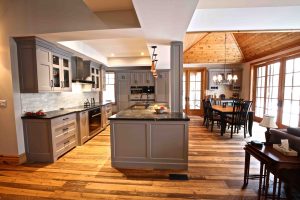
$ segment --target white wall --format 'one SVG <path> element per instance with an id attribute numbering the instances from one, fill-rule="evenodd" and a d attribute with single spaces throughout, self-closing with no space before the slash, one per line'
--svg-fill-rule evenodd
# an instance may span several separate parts
<path id="1" fill-rule="evenodd" d="M 143 56 L 139 57 L 112 57 L 108 58 L 108 65 L 111 67 L 119 67 L 142 66 L 151 66 L 151 60 L 149 56 Z"/>
<path id="2" fill-rule="evenodd" d="M 10 155 L 14 156 L 19 155 L 25 152 L 24 146 L 21 116 L 21 104 L 18 81 L 18 77 L 15 42 L 10 37 L 17 36 L 24 36 L 45 33 L 75 31 L 97 29 L 104 29 L 106 26 L 100 19 L 91 12 L 81 0 L 53 0 L 49 1 L 33 0 L 8 0 L 1 1 L 0 8 L 0 94 L 0 99 L 7 100 L 7 108 L 0 108 L 0 155 Z"/>
<path id="3" fill-rule="evenodd" d="M 251 63 L 255 63 L 261 61 L 272 58 L 276 56 L 278 56 L 291 52 L 295 51 L 300 50 L 300 46 L 293 48 L 287 50 L 281 51 L 277 53 L 266 56 L 252 61 L 251 62 L 243 63 L 243 77 L 242 90 L 241 97 L 245 99 L 250 99 L 250 81 L 252 81 L 250 75 L 250 67 Z"/>

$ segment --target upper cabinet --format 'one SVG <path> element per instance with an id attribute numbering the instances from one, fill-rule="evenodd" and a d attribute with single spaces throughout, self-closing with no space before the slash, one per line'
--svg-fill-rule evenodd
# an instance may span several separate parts
<path id="1" fill-rule="evenodd" d="M 95 83 L 93 84 L 92 85 L 92 91 L 100 91 L 102 90 L 101 81 L 102 81 L 101 72 L 100 64 L 96 63 L 92 61 L 84 61 L 84 65 L 85 67 L 89 67 L 90 71 L 91 80 Z"/>
<path id="2" fill-rule="evenodd" d="M 20 92 L 25 93 L 31 93 L 46 92 L 59 91 L 57 92 L 66 91 L 72 91 L 71 82 L 72 79 L 71 74 L 71 53 L 61 49 L 54 45 L 48 42 L 36 37 L 19 37 L 15 39 L 17 43 L 18 53 L 19 80 L 20 86 Z"/>
<path id="3" fill-rule="evenodd" d="M 101 67 L 101 85 L 102 91 L 105 91 L 106 89 L 106 68 L 103 64 Z"/>
<path id="4" fill-rule="evenodd" d="M 155 84 L 154 78 L 151 72 L 131 72 L 130 75 L 130 85 L 133 86 L 154 86 Z"/>

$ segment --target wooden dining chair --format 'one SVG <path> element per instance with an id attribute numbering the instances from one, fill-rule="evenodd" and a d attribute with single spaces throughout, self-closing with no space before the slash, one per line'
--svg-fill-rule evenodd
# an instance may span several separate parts
<path id="1" fill-rule="evenodd" d="M 207 126 L 209 129 L 209 122 L 211 122 L 211 133 L 213 130 L 214 124 L 216 121 L 218 126 L 219 125 L 221 121 L 221 116 L 217 113 L 213 111 L 212 106 L 210 100 L 208 103 L 208 110 L 207 108 L 208 114 L 208 122 Z"/>
<path id="2" fill-rule="evenodd" d="M 246 138 L 246 134 L 248 131 L 248 122 L 247 124 L 248 118 L 248 114 L 252 104 L 252 101 L 235 101 L 234 103 L 233 110 L 233 114 L 229 117 L 226 119 L 226 123 L 228 123 L 230 128 L 231 128 L 231 139 L 234 133 L 238 132 L 241 128 L 242 126 L 244 130 L 244 138 Z"/>

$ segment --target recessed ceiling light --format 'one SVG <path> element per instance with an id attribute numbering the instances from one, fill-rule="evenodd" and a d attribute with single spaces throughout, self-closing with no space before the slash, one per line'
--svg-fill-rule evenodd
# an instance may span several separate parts
<path id="1" fill-rule="evenodd" d="M 111 53 L 111 56 L 114 57 L 116 55 L 113 53 Z"/>
<path id="2" fill-rule="evenodd" d="M 140 55 L 143 56 L 144 56 L 144 52 L 141 52 Z"/>

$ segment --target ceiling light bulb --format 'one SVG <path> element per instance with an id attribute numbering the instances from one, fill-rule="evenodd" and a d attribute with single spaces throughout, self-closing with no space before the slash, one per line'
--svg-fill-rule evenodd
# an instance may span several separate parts
<path id="1" fill-rule="evenodd" d="M 218 80 L 220 83 L 223 79 L 222 75 L 219 74 L 218 76 Z"/>
<path id="2" fill-rule="evenodd" d="M 236 75 L 234 75 L 233 78 L 234 81 L 237 81 L 238 80 L 238 76 Z"/>
<path id="3" fill-rule="evenodd" d="M 144 52 L 141 52 L 140 55 L 143 56 L 144 56 Z"/>
<path id="4" fill-rule="evenodd" d="M 111 56 L 114 57 L 116 55 L 113 53 L 111 53 Z"/>
<path id="5" fill-rule="evenodd" d="M 227 79 L 229 81 L 231 81 L 233 79 L 232 74 L 228 74 Z"/>

